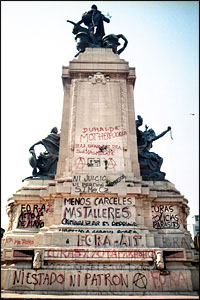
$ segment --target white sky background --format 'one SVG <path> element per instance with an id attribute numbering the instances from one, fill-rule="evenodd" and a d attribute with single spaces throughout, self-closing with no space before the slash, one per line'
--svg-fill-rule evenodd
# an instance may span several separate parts
<path id="1" fill-rule="evenodd" d="M 78 22 L 84 12 L 90 9 L 92 4 L 96 4 L 99 10 L 106 15 L 108 11 L 112 17 L 109 24 L 105 23 L 105 33 L 124 34 L 128 40 L 128 46 L 119 57 L 129 62 L 129 66 L 136 68 L 136 81 L 134 93 L 136 117 L 139 113 L 144 119 L 143 131 L 145 123 L 158 134 L 165 130 L 168 126 L 172 127 L 173 141 L 168 133 L 154 143 L 152 151 L 159 154 L 164 160 L 161 170 L 166 173 L 166 179 L 175 184 L 176 188 L 189 200 L 190 215 L 199 214 L 199 191 L 198 187 L 199 175 L 199 120 L 198 94 L 199 38 L 198 26 L 199 18 L 199 1 L 27 1 L 1 1 L 1 16 L 2 52 L 1 61 L 2 65 L 1 124 L 1 227 L 7 229 L 8 219 L 5 210 L 7 199 L 21 187 L 23 179 L 32 175 L 32 169 L 28 162 L 30 146 L 41 139 L 46 137 L 54 126 L 61 128 L 63 97 L 63 90 L 61 77 L 63 65 L 67 66 L 77 52 L 76 45 L 72 32 L 73 26 L 65 20 Z"/>

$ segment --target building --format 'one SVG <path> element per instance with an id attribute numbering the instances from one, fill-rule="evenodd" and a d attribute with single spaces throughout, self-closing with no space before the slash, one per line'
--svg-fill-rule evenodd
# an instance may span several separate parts
<path id="1" fill-rule="evenodd" d="M 199 215 L 194 215 L 192 218 L 192 236 L 195 237 L 198 233 L 199 235 Z"/>

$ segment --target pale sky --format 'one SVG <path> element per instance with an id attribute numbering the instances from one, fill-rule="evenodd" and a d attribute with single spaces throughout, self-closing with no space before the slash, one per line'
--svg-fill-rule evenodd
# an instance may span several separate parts
<path id="1" fill-rule="evenodd" d="M 144 122 L 158 134 L 165 130 L 168 126 L 172 127 L 173 141 L 169 133 L 154 143 L 152 151 L 160 155 L 164 160 L 161 170 L 166 173 L 166 179 L 173 183 L 178 190 L 188 199 L 190 208 L 190 215 L 199 214 L 199 153 L 199 68 L 199 1 L 194 1 L 23 1 L 1 1 L 1 49 L 2 53 L 1 60 L 1 85 L 2 89 L 1 98 L 1 211 L 1 227 L 7 229 L 8 219 L 5 210 L 7 199 L 23 186 L 22 179 L 32 175 L 32 169 L 28 162 L 30 146 L 48 135 L 53 127 L 61 128 L 63 97 L 62 76 L 62 66 L 67 66 L 77 52 L 71 25 L 65 20 L 79 21 L 83 13 L 91 8 L 91 4 L 96 4 L 99 10 L 106 15 L 108 12 L 112 16 L 109 24 L 105 23 L 105 33 L 123 34 L 128 40 L 128 46 L 119 57 L 129 62 L 129 66 L 136 68 L 136 82 L 134 91 L 135 111 L 143 117 Z"/>

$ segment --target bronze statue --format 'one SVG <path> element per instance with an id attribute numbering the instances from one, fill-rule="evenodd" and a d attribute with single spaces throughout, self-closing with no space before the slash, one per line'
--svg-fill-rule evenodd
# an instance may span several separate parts
<path id="1" fill-rule="evenodd" d="M 91 10 L 83 14 L 81 19 L 79 22 L 75 23 L 69 20 L 66 21 L 74 25 L 72 33 L 75 35 L 75 39 L 77 43 L 77 47 L 78 53 L 74 56 L 76 57 L 82 52 L 84 52 L 86 48 L 111 48 L 115 54 L 120 54 L 127 46 L 128 42 L 124 35 L 121 34 L 117 35 L 113 34 L 105 35 L 104 22 L 110 23 L 110 20 L 106 17 L 98 10 L 96 5 L 92 5 Z M 121 49 L 117 50 L 117 47 L 120 45 L 119 40 L 121 37 L 124 41 L 124 45 Z M 82 22 L 86 27 L 81 26 Z"/>
<path id="2" fill-rule="evenodd" d="M 81 20 L 76 24 L 78 26 L 83 23 L 87 26 L 89 31 L 93 37 L 96 45 L 102 46 L 102 39 L 105 34 L 103 21 L 104 22 L 110 23 L 110 20 L 107 18 L 98 10 L 96 5 L 92 5 L 90 11 L 84 13 Z"/>
<path id="3" fill-rule="evenodd" d="M 122 52 L 126 47 L 128 43 L 128 42 L 125 36 L 121 34 L 116 35 L 114 34 L 110 34 L 105 36 L 104 35 L 102 42 L 103 40 L 103 47 L 108 48 L 112 48 L 112 49 L 115 54 L 119 54 L 122 53 Z M 120 38 L 124 40 L 124 44 L 123 47 L 117 50 L 117 48 L 120 44 L 119 41 Z"/>
<path id="4" fill-rule="evenodd" d="M 32 176 L 30 177 L 25 178 L 24 180 L 38 177 L 42 179 L 50 179 L 55 177 L 59 152 L 60 134 L 58 134 L 58 130 L 55 126 L 51 131 L 51 133 L 45 138 L 36 143 L 32 146 L 30 147 L 29 151 L 31 155 L 29 159 L 29 163 L 33 169 L 32 174 Z M 34 147 L 40 144 L 44 146 L 46 150 L 37 157 L 35 151 Z"/>
<path id="5" fill-rule="evenodd" d="M 143 124 L 143 120 L 142 117 L 138 115 L 137 117 L 136 124 L 137 141 L 138 153 L 138 158 L 140 166 L 141 175 L 143 180 L 150 180 L 148 181 L 154 180 L 158 181 L 159 180 L 165 180 L 165 173 L 160 171 L 161 166 L 163 162 L 163 159 L 157 154 L 153 152 L 149 152 L 153 145 L 153 142 L 165 135 L 167 132 L 171 130 L 171 127 L 168 127 L 167 129 L 157 136 L 156 135 L 153 129 L 148 129 L 148 126 L 145 126 L 145 131 L 142 131 L 137 128 Z"/>

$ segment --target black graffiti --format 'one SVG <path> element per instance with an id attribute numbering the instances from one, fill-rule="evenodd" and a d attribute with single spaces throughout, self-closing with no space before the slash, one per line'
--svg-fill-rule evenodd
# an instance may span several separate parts
<path id="1" fill-rule="evenodd" d="M 154 228 L 159 229 L 178 229 L 180 227 L 180 223 L 179 225 L 178 220 L 176 221 L 169 221 L 157 220 L 159 221 L 154 221 L 153 224 Z M 172 218 L 171 217 L 171 216 L 166 215 L 165 217 L 164 215 L 164 219 L 168 217 Z M 177 218 L 178 218 L 176 214 L 174 217 Z"/>
<path id="2" fill-rule="evenodd" d="M 75 192 L 80 193 L 80 192 L 85 193 L 95 193 L 97 192 L 102 193 L 106 193 L 108 190 L 108 188 L 104 186 L 104 183 L 100 182 L 73 182 L 72 185 L 74 186 Z"/>
<path id="3" fill-rule="evenodd" d="M 97 182 L 101 181 L 99 182 L 103 181 L 106 182 L 106 177 L 104 174 L 103 176 L 99 175 L 87 175 L 84 177 L 82 179 L 80 175 L 76 176 L 74 174 L 73 179 L 73 183 L 76 182 L 80 182 L 81 180 L 85 182 L 93 181 Z"/>
<path id="4" fill-rule="evenodd" d="M 18 219 L 18 223 L 17 227 L 20 228 L 27 228 L 31 227 L 32 228 L 37 227 L 35 228 L 40 228 L 44 227 L 44 223 L 43 220 L 39 219 L 43 216 L 44 216 L 45 209 L 45 205 L 44 204 L 40 207 L 36 204 L 31 208 L 32 207 L 28 204 L 26 205 L 21 205 L 21 213 Z"/>
<path id="5" fill-rule="evenodd" d="M 111 182 L 107 182 L 107 186 L 113 186 L 120 182 L 122 179 L 126 178 L 126 176 L 125 175 L 121 175 L 120 177 L 115 180 Z"/>
<path id="6" fill-rule="evenodd" d="M 172 206 L 162 205 L 158 205 L 160 206 L 152 206 L 152 213 L 160 213 L 167 212 L 172 213 L 174 210 Z"/>
<path id="7" fill-rule="evenodd" d="M 118 219 L 122 218 L 129 219 L 131 218 L 132 214 L 129 209 L 129 207 L 119 207 L 121 208 L 113 207 L 106 207 L 94 208 L 90 206 L 84 206 L 82 207 L 65 207 L 64 214 L 63 218 L 82 218 L 86 219 L 91 217 L 97 219 Z"/>
<path id="8" fill-rule="evenodd" d="M 138 234 L 138 232 L 134 230 L 129 229 L 131 230 L 123 230 L 119 229 L 118 228 L 117 233 L 128 233 L 129 234 L 134 233 Z M 137 225 L 136 224 L 136 226 L 137 226 Z"/>
<path id="9" fill-rule="evenodd" d="M 113 220 L 112 225 L 113 226 L 136 226 L 138 225 L 134 222 L 130 222 L 124 221 L 114 222 Z"/>
<path id="10" fill-rule="evenodd" d="M 100 159 L 98 157 L 97 159 L 93 158 L 89 158 L 88 157 L 87 162 L 88 167 L 100 167 L 101 165 Z"/>
<path id="11" fill-rule="evenodd" d="M 67 203 L 71 205 L 80 205 L 78 206 L 83 205 L 91 205 L 91 203 L 90 198 L 64 198 L 64 205 L 67 205 Z"/>
<path id="12" fill-rule="evenodd" d="M 93 206 L 108 205 L 115 206 L 113 205 L 119 206 L 117 205 L 124 206 L 135 206 L 133 203 L 132 198 L 128 198 L 124 197 L 120 198 L 116 197 L 97 197 L 92 200 L 90 197 L 84 198 L 85 197 L 81 197 L 77 198 L 64 198 L 64 205 L 70 204 L 72 206 L 76 206 L 74 205 L 80 206 L 84 206 L 82 205 L 88 206 L 95 205 Z"/>
<path id="13" fill-rule="evenodd" d="M 69 225 L 84 226 L 99 226 L 100 224 L 100 222 L 98 221 L 94 221 L 82 220 L 78 221 L 64 218 L 62 220 L 62 224 L 65 225 Z"/>
<path id="14" fill-rule="evenodd" d="M 138 226 L 137 223 L 133 222 L 121 221 L 118 222 L 112 221 L 111 225 L 110 222 L 102 221 L 103 222 L 98 221 L 80 220 L 79 221 L 65 218 L 63 218 L 61 223 L 63 224 L 61 225 L 67 225 L 84 226 L 100 226 L 101 223 L 101 226 L 114 226 L 121 227 L 125 226 L 130 227 L 136 227 Z M 66 232 L 66 230 L 62 228 L 62 229 L 58 230 L 61 231 Z M 135 231 L 133 231 L 133 233 L 138 233 Z M 128 230 L 127 232 L 124 233 L 128 233 Z"/>
<path id="15" fill-rule="evenodd" d="M 160 206 L 152 206 L 152 213 L 156 214 L 154 215 L 152 215 L 153 225 L 154 228 L 159 229 L 178 229 L 180 226 L 179 222 L 179 218 L 177 214 L 174 214 L 174 210 L 172 206 L 162 205 L 158 205 Z"/>
<path id="16" fill-rule="evenodd" d="M 101 183 L 82 183 L 80 186 L 80 184 L 75 186 L 73 183 L 73 185 L 76 193 L 104 193 L 108 192 L 108 188 L 104 187 L 105 186 Z"/>
<path id="17" fill-rule="evenodd" d="M 85 231 L 84 230 L 76 229 L 68 229 L 63 228 L 59 229 L 59 231 L 64 232 L 75 232 L 84 233 Z"/>
<path id="18" fill-rule="evenodd" d="M 145 275 L 141 273 L 136 273 L 133 278 L 133 284 L 137 287 L 141 289 L 146 289 L 147 283 L 147 279 Z"/>
<path id="19" fill-rule="evenodd" d="M 105 185 L 106 181 L 106 176 L 92 175 L 87 175 L 83 177 L 82 178 L 79 174 L 78 176 L 73 176 L 73 179 L 72 184 L 75 190 L 75 192 L 80 193 L 80 192 L 91 193 L 97 193 L 95 192 L 101 193 L 105 193 L 109 190 L 108 189 Z M 100 165 L 100 159 L 88 159 L 89 166 L 94 167 L 94 166 L 98 166 L 99 163 Z"/>
<path id="20" fill-rule="evenodd" d="M 22 285 L 26 284 L 27 285 L 40 285 L 38 286 L 45 285 L 59 284 L 63 285 L 65 281 L 65 273 L 60 273 L 56 274 L 55 272 L 47 273 L 35 273 L 27 272 L 23 270 L 24 271 L 16 271 L 14 272 L 13 285 L 18 285 L 16 284 Z"/>
<path id="21" fill-rule="evenodd" d="M 101 230 L 96 229 L 92 230 L 92 233 L 109 233 L 113 234 L 114 232 L 111 230 Z"/>

